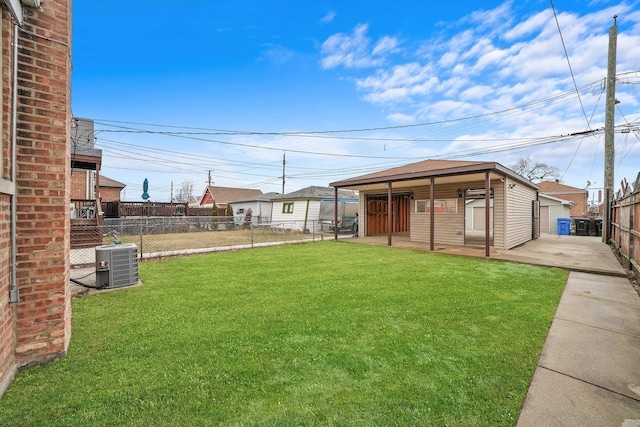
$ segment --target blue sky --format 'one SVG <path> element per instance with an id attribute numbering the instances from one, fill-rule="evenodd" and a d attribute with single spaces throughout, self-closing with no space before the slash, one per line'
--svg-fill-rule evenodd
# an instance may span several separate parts
<path id="1" fill-rule="evenodd" d="M 331 182 L 416 161 L 433 158 L 496 161 L 508 167 L 524 156 L 559 168 L 564 184 L 597 189 L 603 186 L 604 133 L 566 138 L 567 134 L 603 128 L 608 37 L 614 14 L 618 16 L 616 143 L 616 190 L 623 177 L 632 182 L 640 171 L 640 1 L 577 0 L 469 1 L 429 2 L 407 1 L 230 1 L 194 0 L 189 2 L 112 0 L 104 2 L 74 1 L 72 104 L 74 116 L 95 120 L 97 147 L 103 150 L 102 174 L 126 184 L 125 200 L 141 200 L 143 179 L 149 178 L 151 200 L 169 201 L 172 181 L 176 192 L 183 182 L 193 182 L 195 197 L 203 195 L 210 169 L 214 184 L 282 192 L 282 160 L 286 154 L 285 193 L 311 185 L 327 186 Z"/>

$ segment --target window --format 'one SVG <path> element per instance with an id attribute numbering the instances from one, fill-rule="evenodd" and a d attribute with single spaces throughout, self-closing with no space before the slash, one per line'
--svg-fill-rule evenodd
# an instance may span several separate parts
<path id="1" fill-rule="evenodd" d="M 244 208 L 238 208 L 236 212 L 236 214 L 243 214 L 244 212 Z"/>
<path id="2" fill-rule="evenodd" d="M 453 198 L 451 199 L 438 199 L 434 200 L 435 213 L 458 213 L 458 199 Z M 415 200 L 415 213 L 430 213 L 430 200 Z"/>
<path id="3" fill-rule="evenodd" d="M 283 208 L 282 212 L 285 213 L 293 213 L 294 203 L 292 202 L 285 202 L 287 203 L 283 203 Z"/>

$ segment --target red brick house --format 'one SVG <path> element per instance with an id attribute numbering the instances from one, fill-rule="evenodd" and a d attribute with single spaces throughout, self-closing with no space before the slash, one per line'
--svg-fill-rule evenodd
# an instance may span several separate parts
<path id="1" fill-rule="evenodd" d="M 69 140 L 71 125 L 70 90 L 71 62 L 71 0 L 5 0 L 0 6 L 2 24 L 0 36 L 2 72 L 1 87 L 3 116 L 0 122 L 0 151 L 2 155 L 0 166 L 0 395 L 4 393 L 20 368 L 42 363 L 66 355 L 71 335 L 71 300 L 69 284 L 70 176 L 71 165 Z"/>
<path id="2" fill-rule="evenodd" d="M 540 193 L 545 194 L 560 199 L 572 202 L 576 205 L 570 209 L 570 213 L 571 217 L 583 217 L 587 216 L 588 210 L 588 191 L 585 189 L 581 189 L 562 184 L 554 181 L 543 181 L 537 184 L 540 188 Z"/>
<path id="3" fill-rule="evenodd" d="M 121 200 L 121 192 L 126 186 L 126 184 L 120 182 L 107 177 L 100 175 L 99 197 L 102 202 L 113 202 Z"/>
<path id="4" fill-rule="evenodd" d="M 73 169 L 71 175 L 71 199 L 77 199 L 96 200 L 95 194 L 96 176 L 95 171 L 80 169 Z M 127 185 L 107 177 L 103 175 L 99 175 L 99 199 L 103 202 L 121 201 L 121 192 Z"/>
<path id="5" fill-rule="evenodd" d="M 263 194 L 261 190 L 257 189 L 252 189 L 216 186 L 207 186 L 203 195 L 199 203 L 200 207 L 213 207 L 214 202 L 218 208 L 218 209 L 223 210 L 227 208 L 228 202 L 257 196 Z"/>

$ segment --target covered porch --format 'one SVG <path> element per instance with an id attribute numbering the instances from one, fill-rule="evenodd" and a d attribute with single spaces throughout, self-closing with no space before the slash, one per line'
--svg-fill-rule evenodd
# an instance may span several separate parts
<path id="1" fill-rule="evenodd" d="M 492 249 L 508 249 L 539 237 L 539 210 L 537 200 L 537 186 L 514 172 L 495 162 L 476 162 L 427 160 L 421 162 L 332 183 L 334 189 L 343 188 L 359 191 L 360 233 L 361 238 L 386 238 L 388 246 L 407 244 L 425 246 L 431 251 L 437 251 L 436 247 L 466 247 L 473 251 L 482 248 L 486 257 L 492 256 Z"/>

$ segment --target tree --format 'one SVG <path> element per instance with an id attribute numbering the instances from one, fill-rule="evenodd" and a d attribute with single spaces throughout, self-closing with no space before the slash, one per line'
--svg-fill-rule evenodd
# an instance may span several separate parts
<path id="1" fill-rule="evenodd" d="M 181 184 L 179 188 L 178 193 L 174 198 L 175 202 L 182 203 L 188 203 L 194 200 L 193 193 L 193 182 L 188 180 L 184 180 Z"/>
<path id="2" fill-rule="evenodd" d="M 558 168 L 541 162 L 535 162 L 528 156 L 519 159 L 515 164 L 510 167 L 513 171 L 533 182 L 537 181 L 541 181 L 549 179 L 559 179 L 561 176 Z"/>

